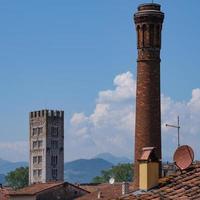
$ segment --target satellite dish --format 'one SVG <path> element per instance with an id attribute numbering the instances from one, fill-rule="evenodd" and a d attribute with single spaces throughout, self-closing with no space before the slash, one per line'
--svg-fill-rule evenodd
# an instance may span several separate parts
<path id="1" fill-rule="evenodd" d="M 174 155 L 174 158 L 173 158 L 176 165 L 180 170 L 184 170 L 188 168 L 192 163 L 194 159 L 194 154 L 193 150 L 190 146 L 186 145 L 184 145 L 179 147 L 178 147 Z"/>
<path id="2" fill-rule="evenodd" d="M 109 182 L 112 186 L 115 182 L 115 179 L 113 177 L 111 178 L 110 178 Z"/>

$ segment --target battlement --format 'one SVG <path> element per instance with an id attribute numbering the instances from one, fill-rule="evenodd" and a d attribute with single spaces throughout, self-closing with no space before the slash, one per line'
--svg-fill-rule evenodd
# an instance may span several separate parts
<path id="1" fill-rule="evenodd" d="M 34 111 L 29 113 L 30 118 L 46 117 L 53 117 L 64 118 L 64 111 L 52 110 L 40 110 L 38 111 Z"/>

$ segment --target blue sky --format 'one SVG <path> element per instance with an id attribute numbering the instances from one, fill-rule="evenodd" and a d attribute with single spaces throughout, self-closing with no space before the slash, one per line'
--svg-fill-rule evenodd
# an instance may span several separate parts
<path id="1" fill-rule="evenodd" d="M 12 1 L 1 0 L 0 9 L 0 22 L 1 26 L 0 37 L 0 81 L 1 101 L 0 108 L 1 112 L 0 119 L 0 149 L 13 144 L 22 144 L 22 154 L 15 160 L 27 160 L 25 143 L 28 139 L 28 112 L 34 110 L 45 108 L 64 109 L 66 118 L 66 139 L 71 131 L 77 131 L 70 123 L 75 113 L 82 113 L 89 118 L 94 113 L 99 97 L 99 91 L 116 90 L 116 85 L 112 83 L 116 76 L 130 71 L 132 75 L 131 80 L 135 80 L 137 51 L 136 50 L 136 35 L 133 20 L 133 14 L 137 8 L 138 4 L 151 1 L 129 0 L 42 0 L 28 1 L 24 0 Z M 162 61 L 162 92 L 165 96 L 170 97 L 171 101 L 186 104 L 191 101 L 192 90 L 200 87 L 199 68 L 200 62 L 199 58 L 200 46 L 200 28 L 199 23 L 200 15 L 199 11 L 200 1 L 194 1 L 190 3 L 185 0 L 158 0 L 154 2 L 162 3 L 162 9 L 166 15 L 163 28 Z M 90 157 L 89 150 L 82 155 L 77 152 L 82 151 L 87 143 L 81 143 L 80 150 L 75 146 L 71 147 L 70 151 L 77 151 L 72 155 L 64 159 L 68 160 L 83 157 Z M 95 150 L 95 146 L 92 141 L 94 148 L 91 155 L 109 150 L 107 148 Z M 0 154 L 4 159 L 14 159 L 9 152 Z M 125 151 L 121 153 L 131 158 L 132 152 Z M 99 130 L 109 132 L 108 128 Z M 187 124 L 187 116 L 184 120 Z M 173 120 L 166 117 L 168 121 Z M 131 133 L 131 129 L 127 132 Z"/>

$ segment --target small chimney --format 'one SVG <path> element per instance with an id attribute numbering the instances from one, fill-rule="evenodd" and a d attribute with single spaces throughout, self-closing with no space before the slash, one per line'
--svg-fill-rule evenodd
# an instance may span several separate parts
<path id="1" fill-rule="evenodd" d="M 139 164 L 139 189 L 142 190 L 147 191 L 153 188 L 158 185 L 159 177 L 159 160 L 156 156 L 155 151 L 155 147 L 147 147 L 142 149 L 142 155 L 140 159 L 138 160 Z"/>
<path id="2" fill-rule="evenodd" d="M 129 183 L 127 182 L 123 182 L 122 185 L 122 195 L 125 195 L 129 193 Z"/>
<path id="3" fill-rule="evenodd" d="M 100 191 L 99 190 L 97 198 L 100 199 L 102 198 L 102 192 Z"/>

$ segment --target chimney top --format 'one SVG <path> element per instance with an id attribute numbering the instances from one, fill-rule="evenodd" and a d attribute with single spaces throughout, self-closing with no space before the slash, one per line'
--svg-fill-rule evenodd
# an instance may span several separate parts
<path id="1" fill-rule="evenodd" d="M 99 190 L 97 198 L 100 199 L 102 198 L 102 192 L 100 191 Z"/>
<path id="2" fill-rule="evenodd" d="M 156 148 L 154 147 L 146 147 L 142 148 L 142 154 L 139 160 L 140 161 L 144 161 L 148 162 L 153 161 L 158 161 L 158 157 L 157 159 L 155 152 Z"/>
<path id="3" fill-rule="evenodd" d="M 122 185 L 122 195 L 125 195 L 129 193 L 129 183 L 127 182 L 123 182 Z"/>
<path id="4" fill-rule="evenodd" d="M 153 10 L 161 11 L 160 10 L 161 7 L 160 4 L 152 3 L 145 3 L 147 4 L 142 4 L 138 6 L 138 11 Z"/>

